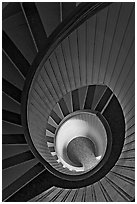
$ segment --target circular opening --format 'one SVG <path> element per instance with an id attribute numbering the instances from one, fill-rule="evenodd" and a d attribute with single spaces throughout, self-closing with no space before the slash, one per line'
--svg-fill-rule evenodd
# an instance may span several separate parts
<path id="1" fill-rule="evenodd" d="M 57 130 L 55 138 L 55 150 L 58 157 L 58 161 L 62 163 L 64 168 L 68 168 L 71 171 L 83 173 L 86 171 L 93 169 L 102 159 L 105 153 L 107 145 L 107 134 L 105 129 L 101 121 L 95 113 L 80 111 L 72 114 L 67 117 L 60 125 Z"/>

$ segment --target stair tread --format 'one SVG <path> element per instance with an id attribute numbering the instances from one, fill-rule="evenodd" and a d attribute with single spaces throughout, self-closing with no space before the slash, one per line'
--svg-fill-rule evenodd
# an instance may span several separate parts
<path id="1" fill-rule="evenodd" d="M 36 55 L 36 50 L 33 43 L 31 36 L 26 23 L 22 12 L 21 12 L 7 19 L 3 22 L 3 28 L 15 44 L 19 49 L 26 59 L 31 63 Z"/>
<path id="2" fill-rule="evenodd" d="M 93 72 L 92 79 L 93 80 L 92 83 L 95 84 L 93 83 L 97 84 L 99 83 L 98 78 L 99 80 L 100 68 L 100 61 L 102 57 L 102 53 L 104 44 L 104 40 L 105 36 L 107 23 L 108 17 L 108 8 L 110 7 L 108 7 L 102 10 L 98 13 L 97 14 L 96 24 L 95 37 L 94 44 L 95 42 L 94 49 L 93 63 L 92 74 Z"/>
<path id="3" fill-rule="evenodd" d="M 112 185 L 116 187 L 120 193 L 121 192 L 128 200 L 132 200 L 130 198 L 134 197 L 135 192 L 134 191 L 134 187 L 135 189 L 134 185 L 122 180 L 122 179 L 119 178 L 112 174 L 108 174 L 107 177 L 108 178 L 112 181 L 110 182 L 114 182 L 113 183 Z"/>
<path id="4" fill-rule="evenodd" d="M 62 200 L 69 191 L 69 189 L 64 189 L 60 196 L 54 201 L 57 202 L 62 202 Z"/>
<path id="5" fill-rule="evenodd" d="M 59 193 L 57 192 L 60 192 L 61 188 L 57 188 L 56 186 L 56 189 L 49 195 L 42 200 L 44 202 L 52 202 L 49 200 L 52 200 L 54 196 L 55 196 Z"/>
<path id="6" fill-rule="evenodd" d="M 2 159 L 6 159 L 12 156 L 14 156 L 18 154 L 22 153 L 29 150 L 29 146 L 27 145 L 28 146 L 24 145 L 19 145 L 21 144 L 17 145 L 8 145 L 8 148 L 7 145 L 3 145 L 2 150 L 3 154 L 2 155 Z"/>
<path id="7" fill-rule="evenodd" d="M 41 95 L 42 97 L 43 93 L 45 97 L 44 101 L 45 99 L 49 105 L 48 101 L 53 105 L 55 105 L 54 96 L 55 95 L 51 95 L 55 93 L 52 93 L 50 89 L 47 85 L 48 84 L 45 84 L 44 78 L 43 80 L 41 76 L 38 77 L 38 83 L 35 85 L 35 89 L 38 90 L 39 90 L 39 92 Z"/>
<path id="8" fill-rule="evenodd" d="M 100 188 L 98 183 L 95 183 L 94 186 L 96 192 L 97 198 L 97 202 L 106 202 L 106 200 Z"/>
<path id="9" fill-rule="evenodd" d="M 48 123 L 50 124 L 56 128 L 58 127 L 55 121 L 50 117 L 49 116 Z"/>
<path id="10" fill-rule="evenodd" d="M 78 88 L 79 97 L 80 109 L 82 110 L 84 107 L 85 102 L 88 88 L 89 87 L 85 86 L 83 87 L 79 89 Z"/>
<path id="11" fill-rule="evenodd" d="M 11 83 L 17 87 L 21 90 L 23 90 L 24 83 L 24 79 L 18 70 L 10 60 L 7 55 L 3 52 L 2 55 L 2 74 L 3 78 Z"/>
<path id="12" fill-rule="evenodd" d="M 44 198 L 44 196 L 45 198 L 47 194 L 48 195 L 57 188 L 53 186 L 54 187 L 52 187 L 47 190 L 36 196 L 30 200 L 28 201 L 31 202 L 42 202 Z"/>
<path id="13" fill-rule="evenodd" d="M 76 85 L 74 73 L 72 59 L 72 55 L 71 51 L 70 42 L 69 38 L 67 38 L 63 40 L 61 44 L 63 56 L 64 56 L 64 59 L 66 63 L 66 67 L 67 71 L 70 84 L 71 90 L 74 90 L 76 87 Z"/>
<path id="14" fill-rule="evenodd" d="M 59 3 L 57 2 L 47 2 L 45 7 L 45 3 L 43 2 L 39 2 L 37 3 L 36 4 L 37 8 L 43 24 L 46 32 L 47 34 L 47 36 L 49 36 L 59 24 L 60 22 L 60 16 Z"/>
<path id="15" fill-rule="evenodd" d="M 68 93 L 63 97 L 66 104 L 70 113 L 74 112 L 73 111 L 72 100 L 71 92 Z"/>
<path id="16" fill-rule="evenodd" d="M 62 44 L 58 46 L 55 51 L 56 55 L 56 59 L 58 63 L 58 65 L 61 71 L 63 82 L 66 88 L 66 92 L 70 92 L 71 91 L 70 84 L 69 74 L 68 76 L 69 69 L 68 71 L 67 68 L 66 63 L 63 50 L 62 45 Z"/>
<path id="17" fill-rule="evenodd" d="M 88 19 L 85 23 L 86 23 L 87 31 L 87 41 L 86 39 L 87 43 L 86 41 L 87 52 L 86 50 L 87 56 L 87 85 L 93 84 L 92 83 L 92 73 L 93 63 L 94 47 L 95 30 L 96 24 L 96 15 L 94 15 L 94 16 Z"/>
<path id="18" fill-rule="evenodd" d="M 87 35 L 86 30 L 87 32 L 86 28 L 86 24 L 84 23 L 82 23 L 77 30 L 77 40 L 78 58 L 79 64 L 80 74 L 81 82 L 81 86 L 85 86 L 86 84 L 86 82 L 87 69 L 86 64 L 87 66 L 86 62 L 86 53 L 87 55 L 86 50 L 87 52 L 86 46 L 86 42 L 85 44 Z"/>
<path id="19" fill-rule="evenodd" d="M 73 71 L 74 76 L 76 84 L 76 88 L 79 88 L 81 85 L 80 73 L 79 60 L 78 52 L 77 37 L 77 32 L 76 30 L 74 31 L 69 35 L 69 39 L 70 47 L 71 56 Z"/>
<path id="20" fill-rule="evenodd" d="M 33 160 L 31 160 L 27 162 L 20 164 L 16 166 L 11 167 L 13 168 L 5 169 L 2 173 L 3 179 L 2 186 L 3 184 L 3 189 L 4 189 L 17 179 L 30 169 L 39 161 L 36 159 Z"/>
<path id="21" fill-rule="evenodd" d="M 101 179 L 102 184 L 104 185 L 106 190 L 113 201 L 118 202 L 125 202 L 128 200 L 124 200 L 126 199 L 121 195 L 107 182 L 105 178 Z"/>
<path id="22" fill-rule="evenodd" d="M 111 79 L 111 75 L 114 70 L 113 71 L 115 64 L 115 63 L 117 59 L 117 55 L 119 54 L 119 50 L 123 39 L 124 35 L 128 20 L 133 5 L 131 3 L 127 8 L 125 4 L 122 4 L 120 11 L 120 13 L 118 21 L 116 28 L 116 30 L 115 35 L 113 40 L 111 49 L 110 53 L 110 57 L 107 66 L 108 64 L 107 69 L 108 67 L 104 83 L 109 83 Z M 126 16 L 125 14 L 126 11 Z"/>
<path id="23" fill-rule="evenodd" d="M 19 109 L 21 108 L 19 104 L 13 100 L 11 99 L 13 98 L 11 98 L 3 92 L 2 95 L 2 103 L 3 109 L 14 112 L 20 114 L 21 110 Z"/>
<path id="24" fill-rule="evenodd" d="M 59 64 L 59 60 L 57 56 L 57 53 L 53 54 L 52 54 L 49 59 L 50 59 L 50 63 L 52 68 L 54 71 L 55 76 L 58 84 L 60 88 L 62 93 L 64 94 L 62 95 L 65 95 L 67 91 L 65 80 L 64 81 L 63 74 L 61 69 L 61 65 Z M 64 70 L 63 70 L 64 72 L 66 71 Z"/>

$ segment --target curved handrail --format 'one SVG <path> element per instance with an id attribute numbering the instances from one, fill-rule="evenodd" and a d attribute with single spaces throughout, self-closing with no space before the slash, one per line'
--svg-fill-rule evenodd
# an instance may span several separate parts
<path id="1" fill-rule="evenodd" d="M 34 60 L 27 75 L 24 87 L 22 94 L 21 108 L 21 112 L 22 124 L 24 129 L 24 133 L 25 137 L 31 148 L 36 157 L 40 159 L 40 160 L 43 164 L 47 163 L 48 166 L 50 166 L 39 153 L 34 146 L 30 136 L 29 131 L 27 119 L 27 111 L 28 97 L 32 81 L 36 76 L 38 72 L 38 71 L 43 65 L 43 64 L 48 58 L 51 53 L 63 39 L 67 36 L 75 29 L 85 21 L 85 20 L 94 15 L 102 9 L 111 4 L 109 3 L 104 2 L 106 3 L 81 3 L 71 14 L 71 16 L 67 17 L 55 30 L 47 40 L 44 45 L 43 48 L 38 54 Z M 50 169 L 50 168 L 51 167 L 47 168 Z"/>

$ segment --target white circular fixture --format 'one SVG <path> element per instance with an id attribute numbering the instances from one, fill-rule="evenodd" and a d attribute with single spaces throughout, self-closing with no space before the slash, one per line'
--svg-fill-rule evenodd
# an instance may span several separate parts
<path id="1" fill-rule="evenodd" d="M 93 169 L 102 159 L 106 151 L 107 145 L 107 134 L 105 129 L 101 121 L 95 113 L 88 112 L 84 111 L 77 111 L 67 116 L 62 122 L 57 129 L 54 143 L 55 147 L 55 150 L 58 157 L 58 162 L 62 163 L 64 168 L 68 168 L 71 171 L 79 172 L 83 172 Z"/>

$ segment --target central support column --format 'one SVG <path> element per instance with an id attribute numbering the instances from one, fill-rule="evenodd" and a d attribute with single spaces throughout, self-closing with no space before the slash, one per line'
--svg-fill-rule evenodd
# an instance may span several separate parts
<path id="1" fill-rule="evenodd" d="M 87 170 L 91 168 L 96 165 L 98 161 L 97 160 L 95 154 L 95 146 L 91 140 L 85 137 L 77 137 L 70 141 L 70 143 L 68 145 L 67 150 L 67 154 L 69 158 L 73 164 L 80 167 L 84 167 L 84 170 Z"/>

